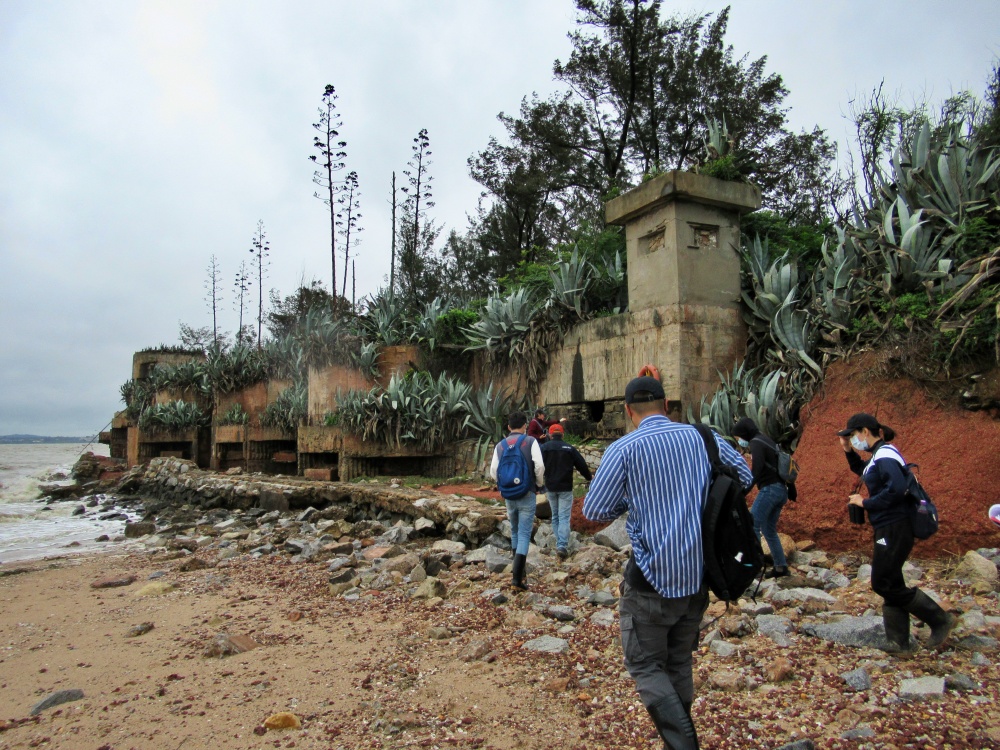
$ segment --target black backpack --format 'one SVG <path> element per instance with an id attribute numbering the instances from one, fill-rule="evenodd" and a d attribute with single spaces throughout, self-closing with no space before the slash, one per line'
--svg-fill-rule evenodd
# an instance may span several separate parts
<path id="1" fill-rule="evenodd" d="M 722 601 L 730 602 L 740 598 L 764 570 L 764 556 L 760 541 L 753 529 L 753 522 L 746 503 L 746 493 L 735 467 L 721 462 L 714 432 L 706 425 L 694 424 L 704 442 L 711 466 L 709 489 L 702 515 L 702 532 L 705 579 L 711 591 Z"/>
<path id="2" fill-rule="evenodd" d="M 892 444 L 884 446 L 895 452 L 903 463 L 903 468 L 907 483 L 906 499 L 908 504 L 907 508 L 915 538 L 921 540 L 928 539 L 938 531 L 939 521 L 937 508 L 926 491 L 917 479 L 914 469 L 918 469 L 920 465 L 913 463 L 906 463 L 901 453 Z"/>
<path id="3" fill-rule="evenodd" d="M 792 455 L 785 451 L 775 443 L 773 447 L 765 441 L 760 441 L 775 452 L 776 458 L 773 467 L 780 480 L 787 485 L 795 483 L 799 472 L 799 465 Z"/>

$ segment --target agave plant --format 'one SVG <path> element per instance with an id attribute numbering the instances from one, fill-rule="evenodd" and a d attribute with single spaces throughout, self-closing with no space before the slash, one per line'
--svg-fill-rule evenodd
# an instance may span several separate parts
<path id="1" fill-rule="evenodd" d="M 513 357 L 514 346 L 518 341 L 522 341 L 531 329 L 532 322 L 539 312 L 540 307 L 528 290 L 521 287 L 505 297 L 495 295 L 488 298 L 480 315 L 480 319 L 465 329 L 469 342 L 468 350 L 484 349 L 489 350 L 508 349 Z"/>
<path id="2" fill-rule="evenodd" d="M 120 388 L 121 397 L 126 406 L 125 413 L 127 418 L 133 422 L 137 422 L 145 410 L 151 407 L 154 393 L 146 381 L 129 379 Z"/>
<path id="3" fill-rule="evenodd" d="M 452 303 L 447 299 L 437 296 L 435 299 L 425 304 L 422 312 L 413 324 L 410 334 L 410 340 L 415 343 L 426 344 L 431 352 L 435 350 L 440 338 L 438 327 L 438 320 L 452 309 Z"/>
<path id="4" fill-rule="evenodd" d="M 377 378 L 379 373 L 378 366 L 378 361 L 380 354 L 378 344 L 374 342 L 370 342 L 362 345 L 359 351 L 352 354 L 352 362 L 368 377 L 373 379 Z"/>
<path id="5" fill-rule="evenodd" d="M 367 312 L 360 322 L 368 338 L 386 346 L 392 346 L 405 343 L 410 338 L 410 327 L 407 321 L 405 306 L 400 298 L 386 290 L 382 290 L 378 295 L 370 298 Z"/>
<path id="6" fill-rule="evenodd" d="M 168 431 L 172 432 L 185 431 L 205 426 L 209 423 L 210 416 L 206 413 L 195 403 L 178 400 L 151 406 L 141 416 L 138 423 L 141 429 L 148 432 L 161 432 Z"/>
<path id="7" fill-rule="evenodd" d="M 210 390 L 206 377 L 204 363 L 199 360 L 192 360 L 177 365 L 157 364 L 150 374 L 150 382 L 155 391 L 165 391 L 171 389 L 181 391 L 190 389 L 200 393 L 208 394 Z"/>
<path id="8" fill-rule="evenodd" d="M 581 320 L 585 317 L 587 293 L 593 280 L 595 269 L 586 259 L 581 259 L 575 247 L 569 259 L 556 263 L 550 272 L 552 287 L 547 305 L 556 320 L 561 320 L 568 315 L 575 316 L 575 320 Z"/>
<path id="9" fill-rule="evenodd" d="M 221 426 L 236 425 L 246 425 L 249 421 L 249 414 L 243 409 L 242 405 L 238 403 L 234 403 L 227 411 L 218 418 L 217 424 Z"/>
<path id="10" fill-rule="evenodd" d="M 267 379 L 267 371 L 261 351 L 249 346 L 237 345 L 227 351 L 213 350 L 208 353 L 204 365 L 206 379 L 214 394 L 230 393 L 247 387 Z"/>
<path id="11" fill-rule="evenodd" d="M 300 423 L 305 419 L 308 412 L 308 392 L 304 384 L 300 383 L 287 388 L 280 393 L 272 403 L 268 404 L 260 416 L 260 423 L 262 427 L 277 428 L 287 434 L 295 434 Z"/>

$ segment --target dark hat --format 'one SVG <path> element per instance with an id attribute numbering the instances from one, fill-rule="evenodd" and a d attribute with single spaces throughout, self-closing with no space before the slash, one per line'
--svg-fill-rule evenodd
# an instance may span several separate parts
<path id="1" fill-rule="evenodd" d="M 866 413 L 856 413 L 849 418 L 845 429 L 837 432 L 840 437 L 847 437 L 856 431 L 867 428 L 872 434 L 878 434 L 881 429 L 881 426 L 875 417 Z"/>
<path id="2" fill-rule="evenodd" d="M 737 422 L 733 429 L 732 435 L 747 440 L 751 439 L 759 433 L 757 426 L 753 420 L 748 417 L 744 417 Z"/>
<path id="3" fill-rule="evenodd" d="M 548 432 L 552 435 L 560 435 L 564 434 L 564 429 L 561 424 L 556 424 L 548 427 Z"/>
<path id="4" fill-rule="evenodd" d="M 656 379 L 650 376 L 636 377 L 628 383 L 625 390 L 625 403 L 630 404 L 638 402 L 648 402 L 665 399 L 665 394 L 661 383 Z M 637 393 L 649 393 L 648 397 L 644 396 L 636 397 Z"/>

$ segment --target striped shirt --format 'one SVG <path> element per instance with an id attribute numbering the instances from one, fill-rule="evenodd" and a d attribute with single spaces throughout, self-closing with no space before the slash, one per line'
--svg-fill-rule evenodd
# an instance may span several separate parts
<path id="1" fill-rule="evenodd" d="M 636 430 L 614 442 L 606 451 L 585 500 L 584 515 L 594 521 L 613 520 L 628 511 L 626 529 L 632 544 L 635 562 L 649 583 L 665 598 L 674 598 L 692 595 L 699 591 L 703 577 L 703 551 L 701 535 L 701 514 L 706 497 L 711 468 L 703 440 L 693 426 L 673 422 L 661 415 L 652 415 L 643 419 Z M 743 485 L 748 488 L 754 479 L 748 465 L 730 444 L 717 435 L 721 461 L 737 468 Z"/>

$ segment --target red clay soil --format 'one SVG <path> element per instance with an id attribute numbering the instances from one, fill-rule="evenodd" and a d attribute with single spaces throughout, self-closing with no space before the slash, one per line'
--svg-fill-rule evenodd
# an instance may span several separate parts
<path id="1" fill-rule="evenodd" d="M 838 363 L 828 370 L 821 393 L 801 412 L 805 430 L 794 454 L 800 466 L 797 503 L 787 503 L 779 521 L 779 530 L 798 540 L 812 539 L 825 551 L 871 550 L 872 540 L 871 526 L 849 524 L 846 503 L 858 479 L 849 469 L 836 432 L 843 428 L 850 414 L 861 411 L 873 413 L 882 424 L 892 427 L 897 435 L 894 442 L 908 462 L 919 464 L 918 477 L 938 508 L 942 527 L 931 539 L 917 542 L 913 556 L 924 558 L 963 554 L 970 549 L 1000 546 L 1000 532 L 987 518 L 988 507 L 1000 501 L 1000 421 L 991 412 L 973 412 L 939 402 L 914 383 L 903 379 L 871 379 L 870 358 L 860 357 L 849 363 Z"/>

